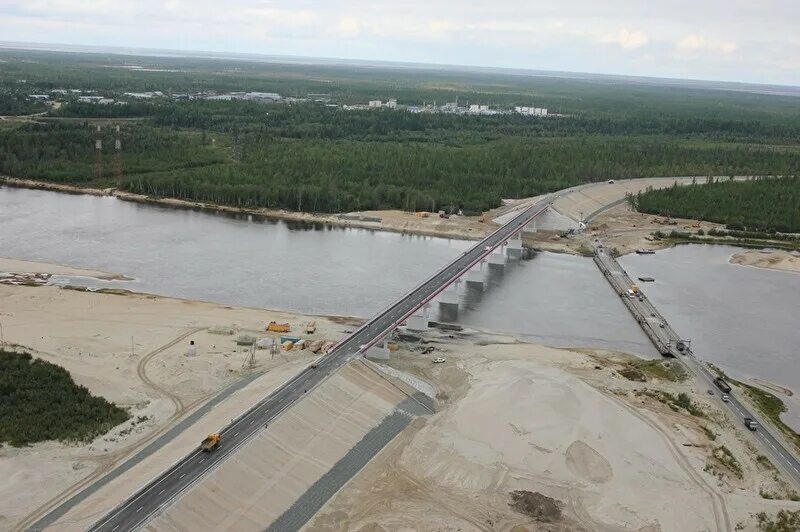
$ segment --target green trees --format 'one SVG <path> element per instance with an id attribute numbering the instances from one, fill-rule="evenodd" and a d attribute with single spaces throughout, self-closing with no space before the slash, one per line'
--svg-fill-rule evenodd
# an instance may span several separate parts
<path id="1" fill-rule="evenodd" d="M 727 224 L 730 229 L 767 232 L 800 232 L 800 178 L 795 177 L 754 179 L 746 181 L 733 181 L 725 179 L 707 183 L 649 191 L 633 198 L 634 207 L 641 212 L 674 216 L 683 218 L 700 219 Z"/>
<path id="2" fill-rule="evenodd" d="M 85 387 L 77 386 L 66 369 L 42 360 L 35 360 L 28 354 L 0 350 L 0 443 L 8 443 L 14 446 L 21 446 L 45 440 L 74 441 L 88 441 L 128 419 L 128 413 L 102 398 L 92 396 Z"/>

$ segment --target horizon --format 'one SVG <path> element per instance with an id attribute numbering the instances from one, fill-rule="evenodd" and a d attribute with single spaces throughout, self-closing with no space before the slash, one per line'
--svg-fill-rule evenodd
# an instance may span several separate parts
<path id="1" fill-rule="evenodd" d="M 366 68 L 387 68 L 433 70 L 443 70 L 466 73 L 497 73 L 535 77 L 545 77 L 584 80 L 614 80 L 648 82 L 655 84 L 667 84 L 712 90 L 733 90 L 749 88 L 799 89 L 785 93 L 778 91 L 762 91 L 765 95 L 800 96 L 800 83 L 763 83 L 722 79 L 655 76 L 618 73 L 493 66 L 488 65 L 445 63 L 430 63 L 410 61 L 353 58 L 326 56 L 308 56 L 246 52 L 143 47 L 135 46 L 78 44 L 24 41 L 0 41 L 0 51 L 15 51 L 84 54 L 104 54 L 125 57 L 176 58 L 245 61 L 278 64 L 321 65 Z M 718 84 L 721 86 L 708 86 L 708 84 Z"/>

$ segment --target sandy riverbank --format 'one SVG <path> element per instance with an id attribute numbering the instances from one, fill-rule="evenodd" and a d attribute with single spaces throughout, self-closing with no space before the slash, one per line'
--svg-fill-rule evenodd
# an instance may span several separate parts
<path id="1" fill-rule="evenodd" d="M 795 273 L 800 273 L 800 252 L 791 252 L 780 250 L 749 250 L 739 253 L 733 254 L 730 259 L 730 263 L 746 266 L 751 266 Z"/>
<path id="2" fill-rule="evenodd" d="M 241 308 L 145 295 L 112 295 L 61 289 L 51 286 L 32 287 L 0 285 L 0 313 L 5 341 L 69 370 L 75 382 L 131 411 L 132 419 L 90 443 L 74 446 L 48 442 L 21 449 L 3 447 L 0 451 L 0 529 L 7 529 L 44 505 L 69 493 L 73 486 L 92 480 L 118 463 L 228 385 L 256 371 L 264 372 L 273 387 L 318 356 L 305 351 L 281 352 L 273 357 L 267 350 L 257 350 L 255 369 L 245 367 L 248 348 L 236 345 L 237 336 L 242 333 L 266 338 L 264 323 L 272 320 L 291 323 L 293 333 L 307 338 L 303 331 L 308 318 L 290 313 Z M 318 330 L 310 338 L 338 340 L 354 325 L 349 320 L 314 317 Z M 197 356 L 188 357 L 187 352 L 190 339 L 197 344 Z M 236 334 L 212 334 L 215 327 L 231 328 Z M 236 394 L 246 402 L 252 385 Z M 226 424 L 227 419 L 211 421 L 212 429 Z M 145 422 L 133 423 L 139 417 L 147 417 Z M 65 275 L 76 271 L 63 268 Z"/>
<path id="3" fill-rule="evenodd" d="M 441 339 L 433 356 L 444 356 L 446 363 L 434 365 L 429 358 L 403 348 L 389 365 L 424 379 L 436 387 L 442 409 L 425 423 L 419 420 L 398 437 L 320 511 L 307 530 L 397 530 L 411 525 L 418 530 L 638 530 L 642 531 L 733 530 L 739 523 L 746 530 L 755 530 L 754 513 L 800 508 L 798 502 L 766 500 L 758 493 L 779 493 L 785 498 L 792 489 L 758 460 L 749 437 L 737 431 L 728 416 L 694 382 L 676 383 L 652 379 L 645 383 L 627 380 L 618 373 L 630 359 L 626 355 L 588 350 L 574 351 L 515 342 L 512 338 L 476 333 L 461 340 Z M 510 506 L 515 489 L 551 497 L 561 511 L 546 522 L 524 515 Z M 669 408 L 645 392 L 656 394 L 663 389 L 673 394 L 685 393 L 705 412 L 702 418 Z M 734 456 L 739 471 L 714 458 L 723 446 Z"/>
<path id="4" fill-rule="evenodd" d="M 454 334 L 430 331 L 425 338 L 437 351 L 424 357 L 418 344 L 403 344 L 389 364 L 394 368 L 420 377 L 434 386 L 441 411 L 428 421 L 418 419 L 368 465 L 317 516 L 310 530 L 349 530 L 375 523 L 388 530 L 413 524 L 432 531 L 456 523 L 464 530 L 509 529 L 534 522 L 509 507 L 509 491 L 520 489 L 542 493 L 562 503 L 561 526 L 586 528 L 658 530 L 719 529 L 727 523 L 747 522 L 750 512 L 788 507 L 798 504 L 761 499 L 759 489 L 782 495 L 787 488 L 756 460 L 750 443 L 701 390 L 688 384 L 630 382 L 618 374 L 628 358 L 615 353 L 553 349 L 476 331 Z M 129 422 L 85 445 L 70 446 L 49 442 L 22 449 L 2 448 L 0 457 L 0 528 L 12 529 L 44 514 L 47 506 L 95 480 L 225 386 L 250 372 L 242 367 L 247 355 L 232 336 L 210 334 L 209 328 L 222 325 L 257 335 L 266 320 L 289 321 L 297 331 L 308 319 L 298 315 L 141 295 L 113 295 L 70 291 L 52 287 L 0 286 L 0 309 L 7 341 L 22 345 L 35 354 L 68 369 L 78 383 L 148 419 L 134 426 Z M 306 352 L 282 353 L 274 357 L 259 351 L 256 370 L 265 374 L 232 396 L 176 438 L 73 510 L 67 517 L 86 524 L 192 448 L 209 428 L 219 428 L 308 363 L 314 357 Z M 677 413 L 650 397 L 636 394 L 644 387 L 687 393 L 708 412 L 708 421 Z M 354 326 L 339 319 L 316 318 L 318 330 L 314 337 L 337 339 Z M 742 465 L 741 479 L 709 457 L 713 447 L 726 445 Z M 190 338 L 198 344 L 197 357 L 185 356 Z M 431 356 L 445 356 L 445 364 L 431 364 Z M 702 426 L 717 434 L 712 442 Z M 674 504 L 687 510 L 675 516 Z"/>
<path id="5" fill-rule="evenodd" d="M 0 272 L 4 272 L 24 274 L 45 274 L 50 275 L 73 276 L 90 277 L 103 280 L 129 280 L 130 278 L 124 275 L 117 273 L 104 272 L 96 270 L 85 269 L 39 262 L 13 259 L 0 257 Z"/>

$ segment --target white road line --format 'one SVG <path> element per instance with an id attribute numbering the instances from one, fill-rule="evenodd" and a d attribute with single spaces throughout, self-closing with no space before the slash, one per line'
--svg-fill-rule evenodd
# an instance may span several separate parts
<path id="1" fill-rule="evenodd" d="M 186 473 L 183 473 L 179 478 L 179 480 L 186 476 Z"/>
<path id="2" fill-rule="evenodd" d="M 163 490 L 159 491 L 158 495 L 162 495 L 160 494 L 164 493 L 165 489 L 161 489 Z"/>
<path id="3" fill-rule="evenodd" d="M 112 532 L 118 528 L 119 528 L 120 525 L 119 524 L 117 525 L 113 528 L 112 527 Z"/>
<path id="4" fill-rule="evenodd" d="M 137 513 L 143 509 L 143 506 L 140 506 L 136 511 Z"/>

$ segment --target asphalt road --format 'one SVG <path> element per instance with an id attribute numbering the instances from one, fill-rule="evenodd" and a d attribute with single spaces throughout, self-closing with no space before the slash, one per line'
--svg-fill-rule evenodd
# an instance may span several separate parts
<path id="1" fill-rule="evenodd" d="M 198 448 L 172 466 L 94 524 L 89 530 L 108 532 L 132 531 L 142 525 L 230 455 L 257 433 L 265 429 L 271 421 L 347 362 L 360 355 L 370 346 L 384 338 L 414 312 L 434 297 L 545 210 L 556 196 L 548 196 L 529 207 L 395 302 L 340 342 L 328 355 L 320 359 L 315 367 L 309 366 L 284 385 L 221 430 L 221 445 L 213 452 L 202 452 Z"/>
<path id="2" fill-rule="evenodd" d="M 631 298 L 625 295 L 628 288 L 634 283 L 617 261 L 600 246 L 596 246 L 597 256 L 600 262 L 600 266 L 610 273 L 608 277 L 615 291 L 627 299 L 626 303 L 643 328 L 648 327 L 657 337 L 656 347 L 666 346 L 672 356 L 680 360 L 706 383 L 723 406 L 728 408 L 742 430 L 750 434 L 768 457 L 800 487 L 800 463 L 793 453 L 789 452 L 780 440 L 774 436 L 763 422 L 763 418 L 753 413 L 731 392 L 727 403 L 721 400 L 721 392 L 713 382 L 716 377 L 700 359 L 696 358 L 689 346 L 682 353 L 676 349 L 676 342 L 681 339 L 646 296 Z M 756 420 L 759 425 L 756 431 L 751 431 L 744 426 L 744 417 Z"/>

